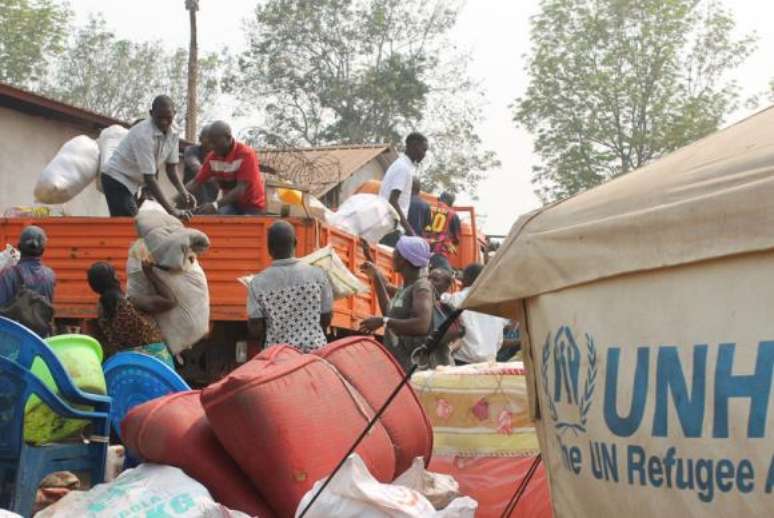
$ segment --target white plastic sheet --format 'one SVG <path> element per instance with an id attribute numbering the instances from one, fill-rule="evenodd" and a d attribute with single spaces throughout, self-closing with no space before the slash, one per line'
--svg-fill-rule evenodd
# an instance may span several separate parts
<path id="1" fill-rule="evenodd" d="M 444 510 L 436 510 L 428 499 L 416 489 L 399 485 L 382 484 L 371 475 L 360 457 L 354 453 L 305 515 L 310 518 L 391 518 L 474 518 L 478 504 L 470 497 L 455 498 Z M 296 513 L 297 518 L 325 482 L 321 479 L 303 498 Z M 413 477 L 408 477 L 404 482 L 415 481 Z"/>
<path id="2" fill-rule="evenodd" d="M 396 229 L 399 221 L 398 214 L 388 201 L 376 195 L 370 194 L 356 194 L 347 199 L 336 212 L 327 216 L 327 222 L 353 234 L 365 238 L 370 244 L 376 244 L 385 236 Z"/>

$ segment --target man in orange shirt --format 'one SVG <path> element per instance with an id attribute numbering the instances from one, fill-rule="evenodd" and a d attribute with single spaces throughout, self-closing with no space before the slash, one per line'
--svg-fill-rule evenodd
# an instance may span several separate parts
<path id="1" fill-rule="evenodd" d="M 251 215 L 263 213 L 267 207 L 263 182 L 259 169 L 258 157 L 253 149 L 233 138 L 229 125 L 222 121 L 216 121 L 210 126 L 208 134 L 212 148 L 198 174 L 186 187 L 193 192 L 211 179 L 215 179 L 220 188 L 222 195 L 217 201 L 198 207 L 194 213 L 198 214 L 241 215 Z"/>

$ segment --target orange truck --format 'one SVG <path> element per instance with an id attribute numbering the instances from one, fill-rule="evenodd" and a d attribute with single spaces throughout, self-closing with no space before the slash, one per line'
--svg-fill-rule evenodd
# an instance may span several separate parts
<path id="1" fill-rule="evenodd" d="M 265 235 L 277 216 L 248 216 L 244 217 L 195 217 L 190 226 L 199 229 L 209 236 L 212 247 L 199 259 L 208 277 L 211 305 L 211 324 L 209 337 L 184 354 L 183 376 L 194 386 L 200 386 L 217 379 L 237 365 L 237 351 L 252 350 L 255 345 L 249 342 L 246 326 L 246 288 L 238 281 L 240 277 L 263 270 L 271 263 Z M 21 231 L 27 224 L 35 224 L 44 228 L 50 238 L 44 260 L 57 274 L 55 302 L 57 324 L 63 330 L 71 326 L 83 330 L 89 321 L 96 316 L 97 297 L 88 286 L 86 273 L 90 265 L 97 261 L 107 261 L 114 265 L 124 282 L 128 249 L 137 238 L 132 218 L 53 217 L 49 218 L 0 218 L 0 244 L 16 244 Z M 365 259 L 358 238 L 313 218 L 285 218 L 295 226 L 298 242 L 297 256 L 304 256 L 326 245 L 332 245 L 347 267 L 368 284 L 368 280 L 358 270 Z M 337 337 L 355 333 L 361 319 L 379 313 L 378 300 L 373 292 L 340 300 L 335 303 L 331 334 Z M 375 246 L 371 252 L 382 271 L 389 272 L 393 282 L 397 282 L 389 253 Z M 246 354 L 238 354 L 243 362 Z"/>
<path id="2" fill-rule="evenodd" d="M 466 206 L 456 206 L 452 208 L 461 218 L 461 230 L 460 243 L 457 249 L 457 253 L 450 257 L 450 264 L 457 269 L 462 269 L 473 262 L 484 262 L 488 245 L 486 235 L 481 232 L 477 225 L 475 208 Z M 378 194 L 382 183 L 377 180 L 370 180 L 362 185 L 357 191 L 359 193 Z M 440 203 L 439 198 L 429 193 L 421 192 L 420 194 L 425 201 L 432 206 Z"/>

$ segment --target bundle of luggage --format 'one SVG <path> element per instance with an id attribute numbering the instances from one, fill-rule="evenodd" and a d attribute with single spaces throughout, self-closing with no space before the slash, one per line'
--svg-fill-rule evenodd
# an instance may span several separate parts
<path id="1" fill-rule="evenodd" d="M 207 487 L 218 502 L 230 508 L 256 516 L 294 516 L 304 498 L 318 481 L 330 475 L 355 440 L 402 379 L 403 371 L 388 352 L 371 337 L 353 337 L 332 343 L 313 354 L 302 354 L 287 346 L 277 346 L 267 349 L 221 380 L 202 390 L 175 394 L 135 407 L 122 422 L 122 437 L 129 451 L 145 461 L 178 467 Z M 361 463 L 377 483 L 388 484 L 410 469 L 418 456 L 423 466 L 429 462 L 432 449 L 432 429 L 419 401 L 411 388 L 405 385 L 360 445 L 350 462 Z M 453 508 L 475 509 L 475 501 L 465 499 Z M 456 511 L 442 516 L 473 516 Z"/>
<path id="2" fill-rule="evenodd" d="M 184 227 L 180 221 L 161 210 L 152 210 L 153 204 L 145 203 L 134 221 L 139 238 L 130 248 L 127 261 L 127 292 L 129 296 L 155 294 L 155 289 L 143 272 L 142 263 L 146 260 L 152 261 L 157 267 L 157 276 L 175 295 L 178 304 L 170 310 L 155 316 L 170 351 L 176 355 L 191 347 L 208 334 L 210 310 L 208 285 L 206 276 L 196 257 L 209 248 L 209 238 L 200 231 Z"/>
<path id="3" fill-rule="evenodd" d="M 129 131 L 118 124 L 104 129 L 96 140 L 84 135 L 77 136 L 65 143 L 52 160 L 41 173 L 34 190 L 34 194 L 37 201 L 48 204 L 62 204 L 71 200 L 89 186 L 92 182 L 96 182 L 97 189 L 100 189 L 99 174 L 109 160 L 119 143 Z"/>

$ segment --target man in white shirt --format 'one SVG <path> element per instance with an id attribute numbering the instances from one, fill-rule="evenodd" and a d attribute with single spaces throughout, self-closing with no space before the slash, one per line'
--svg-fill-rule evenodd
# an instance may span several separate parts
<path id="1" fill-rule="evenodd" d="M 426 137 L 419 133 L 412 133 L 406 137 L 406 148 L 405 153 L 401 153 L 399 157 L 388 169 L 382 181 L 380 189 L 379 196 L 389 201 L 398 213 L 401 225 L 407 235 L 414 236 L 415 232 L 408 221 L 407 217 L 411 203 L 413 179 L 418 164 L 422 162 L 428 149 L 428 142 Z M 401 234 L 399 230 L 385 237 L 382 243 L 389 246 L 394 246 Z"/>
<path id="2" fill-rule="evenodd" d="M 509 323 L 507 319 L 465 310 L 460 316 L 465 332 L 462 338 L 462 346 L 454 354 L 455 364 L 460 365 L 490 361 L 494 361 L 503 341 L 504 330 Z M 475 263 L 464 268 L 462 281 L 463 289 L 456 293 L 446 293 L 441 296 L 441 301 L 455 308 L 459 307 L 477 278 L 483 269 L 483 265 Z"/>
<path id="3" fill-rule="evenodd" d="M 164 165 L 169 179 L 187 205 L 192 206 L 195 202 L 192 194 L 186 191 L 177 172 L 177 165 L 179 161 L 179 139 L 177 134 L 172 128 L 175 112 L 174 104 L 170 97 L 161 95 L 154 99 L 150 113 L 151 117 L 133 126 L 115 150 L 102 173 L 102 185 L 111 217 L 133 217 L 137 214 L 138 208 L 136 197 L 142 186 L 146 187 L 149 193 L 170 214 L 186 222 L 191 216 L 190 212 L 177 209 L 171 205 L 162 191 L 157 180 L 157 173 Z"/>

